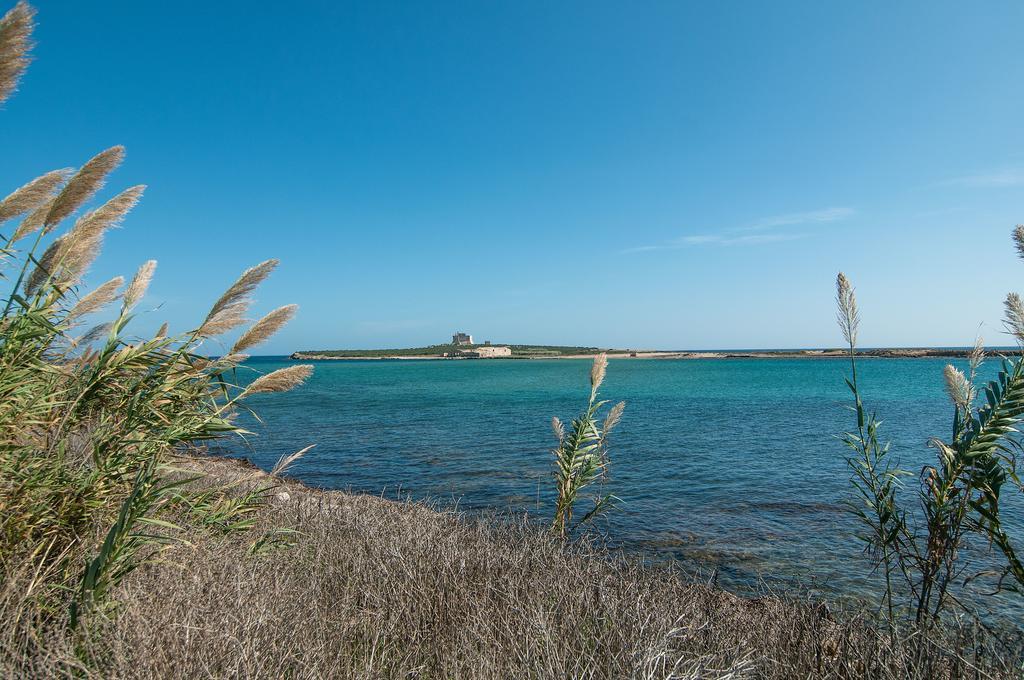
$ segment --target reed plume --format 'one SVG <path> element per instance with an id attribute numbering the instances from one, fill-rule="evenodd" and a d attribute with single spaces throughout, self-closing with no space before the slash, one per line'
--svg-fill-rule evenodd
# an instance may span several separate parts
<path id="1" fill-rule="evenodd" d="M 1004 303 L 1006 315 L 1004 323 L 1008 331 L 1016 337 L 1019 342 L 1024 342 L 1024 302 L 1017 293 L 1009 293 L 1006 298 Z"/>
<path id="2" fill-rule="evenodd" d="M 251 296 L 256 287 L 272 272 L 279 262 L 277 259 L 270 259 L 246 270 L 236 281 L 213 305 L 198 332 L 200 336 L 206 337 L 220 334 L 231 330 L 246 322 L 245 315 L 251 303 Z"/>
<path id="3" fill-rule="evenodd" d="M 32 271 L 25 286 L 26 292 L 30 295 L 34 293 L 48 280 L 62 287 L 70 287 L 82 276 L 99 254 L 102 244 L 102 233 L 77 234 L 72 231 L 54 240 L 39 259 L 37 265 Z"/>
<path id="4" fill-rule="evenodd" d="M 1012 237 L 1019 257 L 1024 258 L 1024 224 L 1017 224 L 1012 233 Z"/>
<path id="5" fill-rule="evenodd" d="M 626 405 L 626 401 L 620 401 L 610 409 L 603 422 L 602 429 L 605 436 L 607 436 L 617 425 L 620 421 Z"/>
<path id="6" fill-rule="evenodd" d="M 249 305 L 249 301 L 241 301 L 230 304 L 208 319 L 199 329 L 198 335 L 202 337 L 211 337 L 228 332 L 248 322 L 246 315 Z"/>
<path id="7" fill-rule="evenodd" d="M 35 267 L 29 276 L 25 284 L 26 293 L 30 295 L 34 294 L 45 281 L 52 275 L 64 256 L 68 240 L 66 234 L 59 237 L 52 242 L 38 259 Z"/>
<path id="8" fill-rule="evenodd" d="M 316 445 L 310 445 L 296 452 L 286 456 L 282 456 L 274 466 L 270 472 L 271 476 L 279 476 L 288 470 L 294 463 L 305 455 L 309 451 Z"/>
<path id="9" fill-rule="evenodd" d="M 154 337 L 158 338 L 162 338 L 167 336 L 168 331 L 169 327 L 167 322 L 163 322 L 157 331 Z"/>
<path id="10" fill-rule="evenodd" d="M 137 185 L 127 189 L 108 201 L 100 207 L 85 214 L 77 220 L 70 233 L 74 234 L 76 238 L 93 238 L 120 224 L 124 217 L 140 200 L 145 189 L 145 185 Z"/>
<path id="11" fill-rule="evenodd" d="M 854 291 L 845 274 L 839 271 L 836 281 L 837 319 L 844 338 L 851 348 L 856 346 L 858 329 L 860 320 Z"/>
<path id="12" fill-rule="evenodd" d="M 89 329 L 87 332 L 77 338 L 73 342 L 74 345 L 89 345 L 107 334 L 113 326 L 112 322 L 107 321 L 98 324 Z"/>
<path id="13" fill-rule="evenodd" d="M 564 425 L 560 419 L 556 416 L 553 416 L 551 422 L 552 431 L 559 443 L 563 443 L 565 436 L 565 430 Z"/>
<path id="14" fill-rule="evenodd" d="M 29 62 L 29 51 L 32 46 L 30 38 L 33 27 L 33 17 L 36 11 L 25 2 L 20 1 L 0 19 L 0 104 L 10 97 Z"/>
<path id="15" fill-rule="evenodd" d="M 984 338 L 979 335 L 976 339 L 974 346 L 969 355 L 969 363 L 972 371 L 977 369 L 984 360 L 985 356 Z"/>
<path id="16" fill-rule="evenodd" d="M 592 365 L 590 377 L 592 392 L 596 393 L 603 381 L 605 376 L 608 361 L 607 354 L 602 352 L 595 357 Z"/>
<path id="17" fill-rule="evenodd" d="M 231 353 L 243 352 L 265 341 L 291 320 L 298 309 L 298 305 L 290 304 L 278 308 L 269 313 L 257 322 L 239 338 L 231 349 Z"/>
<path id="18" fill-rule="evenodd" d="M 208 315 L 208 319 L 220 312 L 228 306 L 248 298 L 259 284 L 269 275 L 279 262 L 277 259 L 269 259 L 244 271 L 236 281 L 213 305 Z"/>
<path id="19" fill-rule="evenodd" d="M 56 264 L 57 269 L 53 272 L 55 281 L 60 285 L 67 287 L 74 285 L 78 282 L 98 256 L 102 247 L 102 233 L 86 238 L 76 238 L 70 232 L 65 242 L 65 248 L 61 258 Z"/>
<path id="20" fill-rule="evenodd" d="M 31 181 L 14 191 L 0 202 L 0 224 L 18 216 L 33 210 L 52 197 L 67 179 L 73 171 L 69 168 L 49 172 Z M 16 241 L 30 233 L 19 226 L 12 238 L 12 242 Z"/>
<path id="21" fill-rule="evenodd" d="M 62 241 L 62 250 L 56 253 L 56 260 L 47 267 L 47 273 L 53 275 L 58 282 L 66 286 L 76 283 L 86 272 L 100 252 L 105 231 L 117 225 L 138 201 L 145 188 L 143 184 L 130 188 L 119 194 L 102 206 L 82 216 Z"/>
<path id="22" fill-rule="evenodd" d="M 124 294 L 123 303 L 123 309 L 126 311 L 132 309 L 144 296 L 151 281 L 157 265 L 156 260 L 149 260 L 141 266 L 129 285 Z"/>
<path id="23" fill-rule="evenodd" d="M 277 370 L 256 379 L 246 388 L 240 398 L 260 393 L 272 393 L 289 391 L 302 384 L 313 373 L 313 365 L 303 364 Z"/>
<path id="24" fill-rule="evenodd" d="M 248 359 L 250 355 L 243 353 L 231 353 L 218 359 L 218 362 L 229 365 L 236 366 Z"/>
<path id="25" fill-rule="evenodd" d="M 943 372 L 947 394 L 948 394 L 952 402 L 959 408 L 965 410 L 969 409 L 973 401 L 973 389 L 963 372 L 951 365 L 946 365 Z"/>
<path id="26" fill-rule="evenodd" d="M 124 156 L 124 147 L 119 145 L 100 152 L 79 169 L 50 203 L 42 205 L 29 214 L 22 227 L 30 232 L 42 227 L 44 234 L 50 232 L 57 224 L 77 210 L 81 205 L 87 201 L 104 185 L 106 176 L 120 164 Z"/>
<path id="27" fill-rule="evenodd" d="M 68 312 L 66 319 L 70 321 L 102 309 L 116 299 L 118 290 L 124 283 L 123 276 L 118 276 L 101 285 L 91 292 L 81 298 Z"/>
<path id="28" fill-rule="evenodd" d="M 977 372 L 985 358 L 984 340 L 981 335 L 977 336 L 975 344 L 968 356 L 969 374 L 968 379 L 970 384 L 973 385 L 977 376 Z"/>

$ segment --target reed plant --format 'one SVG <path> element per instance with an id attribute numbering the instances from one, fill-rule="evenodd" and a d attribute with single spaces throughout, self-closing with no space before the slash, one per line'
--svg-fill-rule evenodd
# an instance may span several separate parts
<path id="1" fill-rule="evenodd" d="M 856 344 L 860 320 L 854 290 L 845 275 L 840 272 L 837 278 L 837 319 L 849 351 L 850 373 L 846 383 L 853 396 L 857 430 L 842 434 L 843 443 L 854 452 L 847 459 L 856 499 L 848 502 L 848 508 L 858 520 L 862 528 L 858 535 L 875 568 L 882 568 L 885 582 L 884 604 L 889 622 L 894 620 L 893 583 L 894 573 L 901 565 L 898 559 L 897 541 L 906 529 L 906 516 L 897 503 L 896 496 L 902 477 L 907 474 L 890 456 L 890 444 L 879 442 L 878 431 L 880 424 L 875 413 L 866 410 L 862 401 L 856 363 Z"/>
<path id="2" fill-rule="evenodd" d="M 95 208 L 81 212 L 125 157 L 119 145 L 99 153 L 76 170 L 58 169 L 30 181 L 0 200 L 0 275 L 9 285 L 0 317 L 0 592 L 5 592 L 4 624 L 12 632 L 76 627 L 86 615 L 109 612 L 111 592 L 141 564 L 178 543 L 184 521 L 228 531 L 246 531 L 253 508 L 263 504 L 273 485 L 251 488 L 239 496 L 233 488 L 195 490 L 196 475 L 182 475 L 174 466 L 174 455 L 220 437 L 244 433 L 235 418 L 252 394 L 286 391 L 302 383 L 313 369 L 297 365 L 258 377 L 247 386 L 240 364 L 249 350 L 267 339 L 295 313 L 294 305 L 275 310 L 244 331 L 228 353 L 218 358 L 207 356 L 211 341 L 246 324 L 254 290 L 278 264 L 272 259 L 247 270 L 216 300 L 203 322 L 185 333 L 169 334 L 165 327 L 147 339 L 128 334 L 155 272 L 157 261 L 145 261 L 128 283 L 120 276 L 87 291 L 83 282 L 107 232 L 120 223 L 143 195 L 144 186 L 132 186 Z M 33 9 L 22 1 L 0 19 L 0 104 L 11 95 L 28 61 L 33 23 Z M 7 597 L 16 582 L 17 598 Z"/>
<path id="3" fill-rule="evenodd" d="M 601 353 L 594 358 L 590 374 L 590 392 L 587 407 L 583 413 L 571 421 L 568 434 L 563 423 L 557 416 L 552 418 L 552 430 L 559 444 L 553 453 L 555 463 L 556 503 L 552 529 L 563 537 L 570 534 L 573 530 L 609 509 L 618 498 L 610 494 L 599 493 L 593 496 L 593 506 L 573 525 L 575 506 L 581 495 L 589 486 L 602 485 L 607 479 L 609 465 L 608 436 L 620 421 L 626 402 L 620 402 L 608 409 L 602 421 L 599 413 L 611 402 L 598 399 L 598 391 L 604 379 L 607 367 L 607 354 Z"/>
<path id="4" fill-rule="evenodd" d="M 899 492 L 903 479 L 912 475 L 890 456 L 889 445 L 880 443 L 878 435 L 879 420 L 865 409 L 857 376 L 856 344 L 859 319 L 854 289 L 842 272 L 837 277 L 838 321 L 848 346 L 851 374 L 847 381 L 853 397 L 858 430 L 844 434 L 842 439 L 854 453 L 847 458 L 855 497 L 849 506 L 864 530 L 858 534 L 875 567 L 883 569 L 885 581 L 883 604 L 889 624 L 895 626 L 906 612 L 918 625 L 932 625 L 951 609 L 971 612 L 964 593 L 968 583 L 980 578 L 991 578 L 995 591 L 1024 592 L 1024 567 L 1018 554 L 1019 546 L 1003 526 L 1000 501 L 1006 488 L 1024 491 L 1018 473 L 1017 454 L 1022 449 L 1017 427 L 1024 416 L 1024 358 L 1002 358 L 996 378 L 984 385 L 977 384 L 977 372 L 986 356 L 980 337 L 968 357 L 967 374 L 950 364 L 943 369 L 945 385 L 954 412 L 949 438 L 932 437 L 928 444 L 937 451 L 936 462 L 923 467 L 910 505 Z M 1024 302 L 1013 292 L 1006 297 L 1006 329 L 1024 347 Z M 966 555 L 986 549 L 999 564 L 995 570 L 974 567 Z M 1012 235 L 1018 252 L 1024 259 L 1024 226 L 1017 226 Z"/>

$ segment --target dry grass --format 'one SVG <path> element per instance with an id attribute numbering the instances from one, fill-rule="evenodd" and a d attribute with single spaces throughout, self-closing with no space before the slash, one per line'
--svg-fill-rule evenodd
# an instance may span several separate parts
<path id="1" fill-rule="evenodd" d="M 522 522 L 471 520 L 416 504 L 392 502 L 373 497 L 312 490 L 287 483 L 261 513 L 255 531 L 294 527 L 293 546 L 252 554 L 250 537 L 238 534 L 192 534 L 192 545 L 179 545 L 123 582 L 115 596 L 122 604 L 105 623 L 92 622 L 91 638 L 78 639 L 79 657 L 88 658 L 88 676 L 110 678 L 697 678 L 900 678 L 1015 677 L 1011 668 L 990 668 L 976 675 L 967 662 L 942 649 L 966 649 L 966 640 L 939 643 L 911 634 L 895 643 L 863 621 L 817 605 L 767 597 L 747 599 L 580 544 L 573 546 Z M 56 676 L 80 667 L 69 640 L 57 637 L 25 656 L 10 648 L 0 662 L 0 674 Z M 205 485 L 253 474 L 236 463 L 209 459 L 190 463 L 203 467 Z"/>

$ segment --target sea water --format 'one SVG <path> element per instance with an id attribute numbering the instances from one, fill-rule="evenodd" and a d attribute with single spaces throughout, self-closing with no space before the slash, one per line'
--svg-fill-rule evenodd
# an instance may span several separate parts
<path id="1" fill-rule="evenodd" d="M 594 528 L 612 546 L 656 560 L 668 560 L 739 590 L 800 584 L 831 596 L 870 595 L 879 585 L 852 534 L 859 528 L 843 504 L 852 498 L 841 433 L 856 428 L 845 378 L 850 364 L 840 358 L 765 359 L 611 360 L 600 396 L 627 403 L 623 419 L 610 438 L 610 478 L 605 490 L 621 500 Z M 290 474 L 314 486 L 430 501 L 472 512 L 481 510 L 526 513 L 540 522 L 551 517 L 553 506 L 551 416 L 567 422 L 587 406 L 590 360 L 369 360 L 317 361 L 312 379 L 291 394 L 259 395 L 248 400 L 263 422 L 244 422 L 256 434 L 229 450 L 267 469 L 282 455 L 315 444 Z M 947 360 L 863 358 L 858 365 L 865 406 L 883 421 L 880 432 L 907 470 L 905 500 L 912 505 L 922 467 L 936 459 L 929 437 L 949 438 L 953 410 L 943 390 L 942 369 Z M 1018 489 L 1005 489 L 1004 521 L 1017 540 L 1024 540 L 1024 499 Z M 295 363 L 282 356 L 249 359 L 245 369 L 263 373 Z M 999 363 L 992 358 L 981 369 L 985 380 L 995 376 Z"/>

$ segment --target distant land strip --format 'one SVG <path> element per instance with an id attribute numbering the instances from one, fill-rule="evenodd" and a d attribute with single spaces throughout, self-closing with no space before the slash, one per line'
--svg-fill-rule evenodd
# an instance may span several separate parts
<path id="1" fill-rule="evenodd" d="M 609 358 L 664 359 L 746 359 L 843 358 L 848 356 L 848 350 L 838 349 L 709 351 L 684 351 L 605 349 L 595 347 L 528 345 L 493 345 L 511 348 L 511 356 L 501 357 L 507 359 L 579 359 L 588 358 L 605 351 Z M 378 360 L 445 359 L 463 360 L 471 357 L 459 355 L 481 345 L 435 345 L 424 347 L 400 349 L 330 350 L 297 351 L 289 356 L 294 360 L 341 360 L 374 359 Z M 858 357 L 877 358 L 965 358 L 970 352 L 970 348 L 877 348 L 857 350 Z M 991 356 L 1021 356 L 1024 352 L 1019 348 L 993 348 L 985 351 Z"/>

